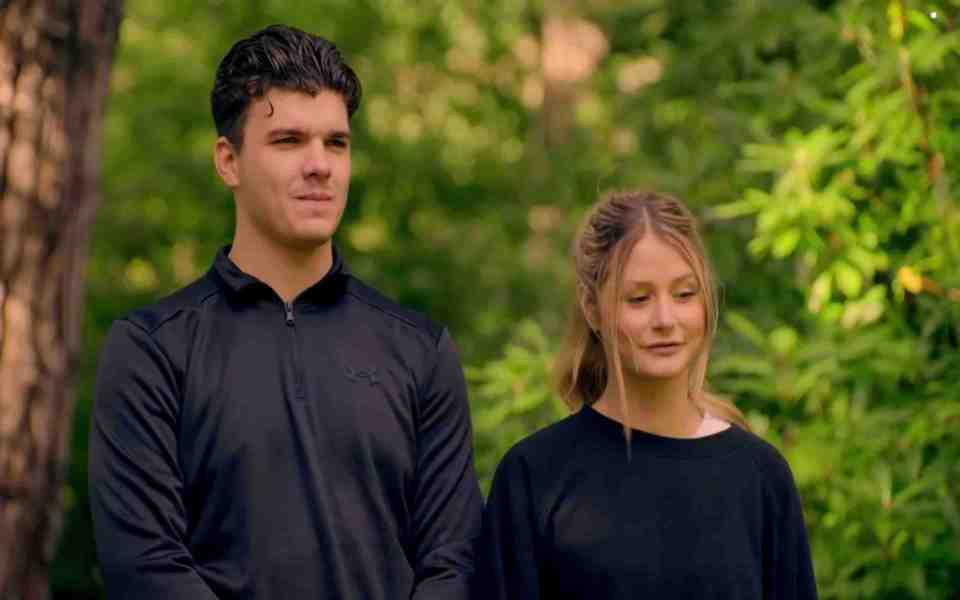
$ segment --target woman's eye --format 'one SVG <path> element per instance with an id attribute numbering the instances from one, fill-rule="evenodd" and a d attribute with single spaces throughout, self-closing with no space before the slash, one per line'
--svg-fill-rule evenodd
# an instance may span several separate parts
<path id="1" fill-rule="evenodd" d="M 636 296 L 628 298 L 628 302 L 633 303 L 641 303 L 647 301 L 649 298 L 649 296 L 645 295 L 641 296 Z"/>

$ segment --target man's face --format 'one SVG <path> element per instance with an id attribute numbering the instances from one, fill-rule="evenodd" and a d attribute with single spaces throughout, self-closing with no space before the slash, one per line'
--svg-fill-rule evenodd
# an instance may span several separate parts
<path id="1" fill-rule="evenodd" d="M 311 250 L 329 243 L 341 219 L 346 203 L 351 171 L 350 129 L 346 106 L 340 94 L 325 89 L 314 96 L 301 92 L 274 88 L 249 104 L 243 129 L 242 146 L 239 150 L 223 137 L 217 141 L 216 152 L 217 169 L 227 186 L 233 190 L 237 207 L 237 227 L 258 243 L 299 250 Z"/>

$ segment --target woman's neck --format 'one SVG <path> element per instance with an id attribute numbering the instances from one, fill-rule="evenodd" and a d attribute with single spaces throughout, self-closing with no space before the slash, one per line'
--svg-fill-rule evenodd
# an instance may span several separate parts
<path id="1" fill-rule="evenodd" d="M 625 374 L 624 383 L 626 402 L 622 402 L 618 382 L 614 379 L 609 381 L 606 390 L 592 406 L 599 412 L 631 428 L 667 437 L 687 438 L 696 436 L 704 418 L 704 413 L 690 398 L 688 381 L 686 376 L 662 380 L 644 380 L 630 377 Z"/>

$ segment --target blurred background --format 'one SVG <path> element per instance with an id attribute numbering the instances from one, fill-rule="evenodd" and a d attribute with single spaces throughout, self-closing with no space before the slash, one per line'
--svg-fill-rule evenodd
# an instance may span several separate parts
<path id="1" fill-rule="evenodd" d="M 570 244 L 577 222 L 602 190 L 627 187 L 655 188 L 681 196 L 698 211 L 723 289 L 722 324 L 711 370 L 712 387 L 737 401 L 758 433 L 781 448 L 794 470 L 804 503 L 822 599 L 960 599 L 960 41 L 958 0 L 740 0 L 327 0 L 317 3 L 276 0 L 126 0 L 103 131 L 102 193 L 88 261 L 81 361 L 75 377 L 76 405 L 62 535 L 48 576 L 55 599 L 102 598 L 86 490 L 86 440 L 96 360 L 103 336 L 112 320 L 199 277 L 232 233 L 232 199 L 211 168 L 213 129 L 208 100 L 215 66 L 233 42 L 272 22 L 286 22 L 336 41 L 362 78 L 365 99 L 354 119 L 354 175 L 348 212 L 336 239 L 353 271 L 386 293 L 448 325 L 461 351 L 470 384 L 478 467 L 485 490 L 497 461 L 515 441 L 566 412 L 549 387 L 549 371 L 571 300 Z"/>

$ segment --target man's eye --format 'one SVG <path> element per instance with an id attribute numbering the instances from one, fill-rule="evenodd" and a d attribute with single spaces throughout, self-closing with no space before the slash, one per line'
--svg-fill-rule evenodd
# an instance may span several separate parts
<path id="1" fill-rule="evenodd" d="M 275 140 L 274 143 L 277 144 L 292 144 L 297 142 L 297 139 L 293 137 L 283 137 L 285 138 L 280 138 Z"/>

